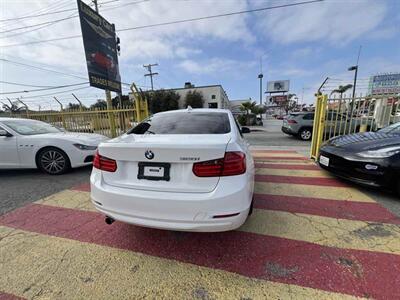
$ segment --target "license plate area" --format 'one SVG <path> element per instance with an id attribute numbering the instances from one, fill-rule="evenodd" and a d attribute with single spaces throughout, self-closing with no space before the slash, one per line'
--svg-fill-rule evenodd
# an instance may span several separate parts
<path id="1" fill-rule="evenodd" d="M 328 167 L 329 165 L 329 158 L 322 155 L 320 155 L 320 159 L 319 160 L 320 164 L 325 166 Z"/>
<path id="2" fill-rule="evenodd" d="M 161 163 L 143 162 L 139 162 L 138 165 L 138 173 L 137 178 L 140 179 L 153 180 L 158 181 L 162 180 L 165 181 L 169 181 L 170 179 L 170 163 Z"/>

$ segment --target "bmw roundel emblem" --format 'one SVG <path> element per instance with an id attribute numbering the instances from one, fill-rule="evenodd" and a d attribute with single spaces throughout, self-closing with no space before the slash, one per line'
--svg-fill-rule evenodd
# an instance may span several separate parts
<path id="1" fill-rule="evenodd" d="M 150 160 L 154 158 L 154 153 L 150 150 L 146 150 L 145 153 L 145 157 Z"/>

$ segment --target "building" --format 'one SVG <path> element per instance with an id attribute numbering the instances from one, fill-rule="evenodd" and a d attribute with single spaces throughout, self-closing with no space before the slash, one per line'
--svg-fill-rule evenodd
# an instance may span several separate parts
<path id="1" fill-rule="evenodd" d="M 180 96 L 179 104 L 179 108 L 185 108 L 185 97 L 187 93 L 191 91 L 195 91 L 199 92 L 203 95 L 204 101 L 203 108 L 229 108 L 229 100 L 227 95 L 225 91 L 221 85 L 196 86 L 189 82 L 186 82 L 183 88 L 167 89 L 173 91 L 179 94 Z"/>

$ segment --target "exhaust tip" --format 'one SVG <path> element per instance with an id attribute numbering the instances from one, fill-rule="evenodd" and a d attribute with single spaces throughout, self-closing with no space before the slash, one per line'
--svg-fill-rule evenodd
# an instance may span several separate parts
<path id="1" fill-rule="evenodd" d="M 109 225 L 110 225 L 114 222 L 116 221 L 112 218 L 108 216 L 106 216 L 105 219 L 105 223 Z"/>

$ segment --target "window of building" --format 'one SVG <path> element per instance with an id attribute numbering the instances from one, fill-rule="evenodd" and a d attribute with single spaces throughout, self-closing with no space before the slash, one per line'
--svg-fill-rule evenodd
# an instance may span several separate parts
<path id="1" fill-rule="evenodd" d="M 214 102 L 212 103 L 208 103 L 208 107 L 211 108 L 218 108 L 218 103 Z"/>
<path id="2" fill-rule="evenodd" d="M 211 99 L 216 99 L 216 95 L 211 95 Z"/>

